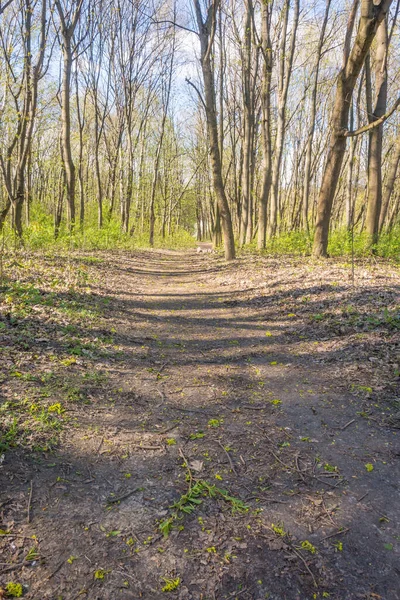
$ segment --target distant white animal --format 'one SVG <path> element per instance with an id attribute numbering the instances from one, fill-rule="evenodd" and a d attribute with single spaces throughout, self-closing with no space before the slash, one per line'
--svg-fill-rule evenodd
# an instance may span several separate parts
<path id="1" fill-rule="evenodd" d="M 196 250 L 197 253 L 211 253 L 213 252 L 213 248 L 211 243 L 199 243 Z"/>

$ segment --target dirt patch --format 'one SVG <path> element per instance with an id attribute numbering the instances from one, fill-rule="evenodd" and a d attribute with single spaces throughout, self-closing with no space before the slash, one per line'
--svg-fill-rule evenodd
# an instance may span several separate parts
<path id="1" fill-rule="evenodd" d="M 0 543 L 1 547 L 0 588 L 21 583 L 24 597 L 39 599 L 218 599 L 398 599 L 400 541 L 399 478 L 400 435 L 399 350 L 399 269 L 388 263 L 357 263 L 353 287 L 350 265 L 336 261 L 316 263 L 306 259 L 279 260 L 244 257 L 228 266 L 216 255 L 157 251 L 150 252 L 9 258 L 2 288 L 0 322 Z"/>

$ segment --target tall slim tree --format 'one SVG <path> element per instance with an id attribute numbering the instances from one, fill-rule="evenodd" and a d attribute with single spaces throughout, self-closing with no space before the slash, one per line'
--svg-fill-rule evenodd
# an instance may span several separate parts
<path id="1" fill-rule="evenodd" d="M 62 45 L 63 65 L 61 103 L 62 134 L 61 139 L 62 157 L 65 173 L 66 190 L 68 213 L 68 218 L 70 230 L 73 230 L 75 223 L 75 166 L 72 153 L 71 136 L 71 88 L 72 66 L 75 52 L 77 48 L 74 44 L 74 35 L 81 13 L 84 0 L 72 0 L 70 4 L 62 4 L 62 0 L 55 0 L 55 2 L 61 25 L 60 29 Z"/>
<path id="2" fill-rule="evenodd" d="M 393 0 L 382 0 L 378 3 L 374 0 L 361 0 L 361 12 L 358 29 L 352 48 L 351 41 L 359 0 L 354 0 L 353 6 L 348 23 L 344 50 L 343 65 L 338 77 L 334 108 L 331 119 L 331 133 L 328 153 L 324 169 L 318 201 L 315 234 L 312 254 L 316 257 L 326 257 L 327 253 L 329 230 L 333 202 L 338 182 L 346 148 L 346 138 L 344 134 L 348 128 L 348 122 L 352 96 L 359 75 L 370 47 L 380 24 L 385 19 Z"/>
<path id="3" fill-rule="evenodd" d="M 206 7 L 206 14 L 204 18 L 200 4 L 200 0 L 193 0 L 197 22 L 201 53 L 200 58 L 204 87 L 204 104 L 207 121 L 208 141 L 210 149 L 211 166 L 214 192 L 216 196 L 220 213 L 224 243 L 225 259 L 229 261 L 235 259 L 235 246 L 231 215 L 222 177 L 222 169 L 219 146 L 214 72 L 211 57 L 213 51 L 217 22 L 217 12 L 221 0 L 211 0 Z"/>
<path id="4" fill-rule="evenodd" d="M 382 123 L 370 131 L 369 136 L 368 179 L 368 193 L 366 223 L 366 230 L 369 237 L 369 242 L 372 248 L 378 242 L 379 228 L 379 221 L 382 203 L 382 160 L 383 130 L 384 124 Z M 387 72 L 388 38 L 387 17 L 380 24 L 378 28 L 376 38 L 375 67 L 375 100 L 372 114 L 369 115 L 369 121 L 373 122 L 380 118 L 386 113 L 387 105 Z"/>

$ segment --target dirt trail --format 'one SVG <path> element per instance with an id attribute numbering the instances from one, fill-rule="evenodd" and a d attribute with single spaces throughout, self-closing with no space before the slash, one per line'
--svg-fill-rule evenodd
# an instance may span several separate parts
<path id="1" fill-rule="evenodd" d="M 74 321 L 75 354 L 65 330 L 73 325 L 37 316 L 41 333 L 33 339 L 29 352 L 45 345 L 41 366 L 34 367 L 48 372 L 49 356 L 58 356 L 59 371 L 52 366 L 49 398 L 67 407 L 60 442 L 53 452 L 28 451 L 22 446 L 6 451 L 0 471 L 0 528 L 38 542 L 10 535 L 0 541 L 5 553 L 0 565 L 0 585 L 18 581 L 24 585 L 24 598 L 47 599 L 179 599 L 306 600 L 316 598 L 397 600 L 400 596 L 400 492 L 397 353 L 399 343 L 395 307 L 398 300 L 400 276 L 394 267 L 358 265 L 356 289 L 349 284 L 349 266 L 333 262 L 328 268 L 293 259 L 282 265 L 278 261 L 246 258 L 228 266 L 215 256 L 163 251 L 117 254 L 110 259 L 102 255 L 85 267 L 93 281 L 85 294 L 73 296 L 85 307 L 102 306 L 99 321 Z M 4 379 L 3 400 L 22 391 L 23 381 Z M 34 545 L 37 557 L 25 556 Z M 78 255 L 68 267 L 82 264 Z M 29 354 L 24 368 L 34 361 Z"/>

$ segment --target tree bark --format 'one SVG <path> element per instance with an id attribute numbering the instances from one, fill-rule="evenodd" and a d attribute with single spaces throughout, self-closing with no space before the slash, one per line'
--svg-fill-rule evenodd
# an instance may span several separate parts
<path id="1" fill-rule="evenodd" d="M 288 54 L 286 51 L 286 40 L 288 25 L 290 6 L 290 0 L 286 0 L 284 9 L 285 11 L 280 50 L 279 77 L 278 90 L 278 118 L 274 157 L 272 172 L 272 192 L 270 216 L 268 227 L 268 233 L 269 237 L 275 237 L 278 220 L 279 206 L 279 185 L 286 124 L 286 109 L 288 92 L 291 75 L 296 41 L 296 37 L 299 18 L 299 0 L 294 0 L 294 12 L 291 37 Z"/>
<path id="2" fill-rule="evenodd" d="M 362 0 L 360 21 L 353 47 L 350 52 L 351 33 L 353 29 L 358 0 L 355 0 L 347 29 L 343 66 L 339 74 L 333 112 L 331 120 L 332 130 L 327 158 L 324 169 L 318 201 L 313 252 L 313 257 L 326 257 L 327 253 L 329 230 L 333 202 L 346 148 L 346 138 L 343 133 L 347 130 L 351 100 L 356 83 L 367 54 L 380 24 L 385 18 L 390 7 L 392 0 L 384 0 L 378 5 L 374 5 L 373 0 Z"/>
<path id="3" fill-rule="evenodd" d="M 259 250 L 265 249 L 267 226 L 267 210 L 270 193 L 271 183 L 272 152 L 271 131 L 271 88 L 272 66 L 272 47 L 270 35 L 272 3 L 262 2 L 261 11 L 262 26 L 261 33 L 261 49 L 263 57 L 263 75 L 261 96 L 262 110 L 262 146 L 263 154 L 262 177 L 262 189 L 258 213 L 258 237 L 257 246 Z"/>
<path id="4" fill-rule="evenodd" d="M 327 0 L 324 18 L 318 44 L 311 98 L 310 126 L 307 140 L 305 166 L 304 176 L 303 199 L 302 205 L 303 209 L 303 226 L 307 233 L 309 232 L 308 212 L 309 208 L 309 202 L 311 175 L 312 151 L 315 128 L 315 123 L 317 108 L 317 97 L 319 73 L 320 64 L 322 51 L 329 14 L 331 0 Z"/>
<path id="5" fill-rule="evenodd" d="M 235 250 L 233 230 L 230 210 L 224 187 L 222 175 L 222 168 L 219 148 L 217 119 L 216 112 L 215 89 L 214 75 L 211 63 L 211 53 L 213 48 L 216 25 L 216 15 L 220 0 L 213 0 L 208 8 L 206 21 L 203 20 L 199 0 L 193 0 L 196 14 L 201 50 L 201 63 L 204 85 L 204 93 L 205 97 L 204 104 L 206 112 L 207 122 L 208 140 L 210 147 L 210 153 L 213 187 L 217 199 L 221 220 L 224 243 L 225 260 L 229 261 L 235 259 Z"/>
<path id="6" fill-rule="evenodd" d="M 383 196 L 381 213 L 380 216 L 379 229 L 381 232 L 384 226 L 393 191 L 400 162 L 400 129 L 399 131 L 394 148 L 388 170 L 387 177 L 383 187 Z"/>
<path id="7" fill-rule="evenodd" d="M 382 203 L 382 153 L 383 131 L 383 123 L 370 131 L 369 138 L 368 183 L 368 199 L 366 221 L 366 229 L 372 250 L 378 240 L 379 232 L 379 221 Z M 380 24 L 377 31 L 377 45 L 375 57 L 375 106 L 373 112 L 369 117 L 370 122 L 374 122 L 386 113 L 387 101 L 387 62 L 388 38 L 387 19 L 385 18 Z"/>
<path id="8" fill-rule="evenodd" d="M 74 230 L 75 222 L 75 167 L 72 154 L 71 137 L 71 111 L 70 107 L 71 87 L 71 80 L 73 57 L 72 39 L 81 13 L 83 0 L 80 0 L 69 24 L 66 21 L 66 15 L 62 6 L 60 0 L 55 0 L 56 7 L 58 12 L 61 24 L 63 67 L 61 101 L 61 110 L 62 132 L 61 140 L 62 148 L 62 159 L 64 165 L 68 212 L 67 216 L 70 231 Z"/>

